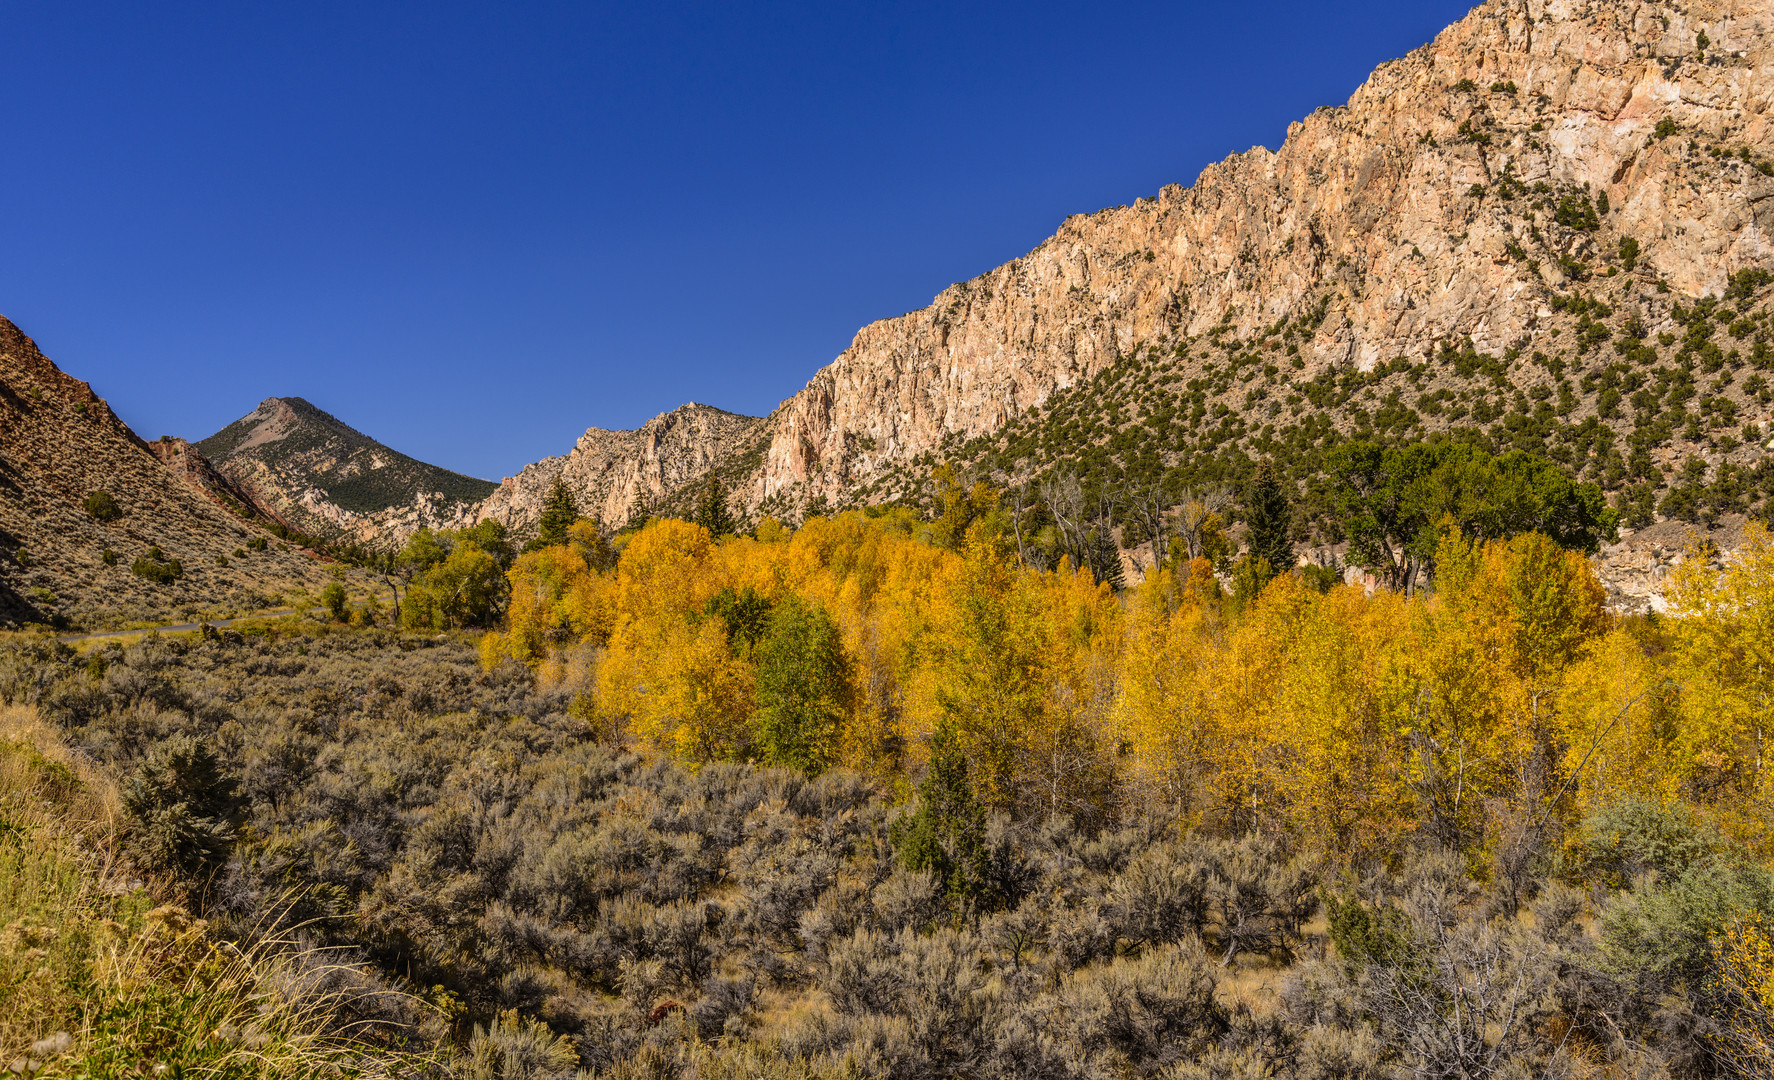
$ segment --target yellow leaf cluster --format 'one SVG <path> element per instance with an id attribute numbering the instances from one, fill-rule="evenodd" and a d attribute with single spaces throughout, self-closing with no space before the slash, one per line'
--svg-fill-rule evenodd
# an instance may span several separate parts
<path id="1" fill-rule="evenodd" d="M 952 498 L 951 533 L 941 536 L 906 510 L 812 519 L 796 531 L 768 521 L 757 537 L 714 538 L 693 523 L 659 519 L 632 535 L 611 570 L 599 571 L 574 543 L 524 554 L 509 573 L 513 596 L 505 629 L 482 643 L 487 662 L 538 663 L 552 651 L 583 643 L 601 650 L 586 691 L 598 712 L 656 750 L 694 760 L 759 759 L 754 643 L 772 608 L 790 599 L 822 608 L 842 635 L 846 680 L 836 759 L 886 778 L 918 773 L 930 734 L 945 727 L 964 749 L 976 791 L 986 806 L 1028 814 L 1101 815 L 1131 803 L 1191 822 L 1286 829 L 1321 847 L 1346 852 L 1383 848 L 1415 829 L 1472 851 L 1485 844 L 1487 807 L 1504 799 L 1535 823 L 1563 822 L 1624 795 L 1724 806 L 1748 827 L 1766 798 L 1763 741 L 1774 700 L 1774 542 L 1754 529 L 1742 558 L 1726 568 L 1690 558 L 1674 583 L 1675 617 L 1654 624 L 1614 618 L 1587 560 L 1534 533 L 1483 545 L 1445 536 L 1436 589 L 1413 597 L 1342 586 L 1322 594 L 1297 576 L 1282 575 L 1241 608 L 1227 602 L 1206 560 L 1154 571 L 1120 596 L 1069 564 L 1043 573 L 1020 567 L 995 529 L 988 500 Z M 742 598 L 765 613 L 750 630 L 723 620 L 718 598 Z"/>

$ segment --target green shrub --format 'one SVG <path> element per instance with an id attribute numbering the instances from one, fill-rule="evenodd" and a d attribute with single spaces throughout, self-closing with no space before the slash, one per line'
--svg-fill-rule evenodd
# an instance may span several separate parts
<path id="1" fill-rule="evenodd" d="M 1760 289 L 1774 280 L 1774 276 L 1767 271 L 1757 268 L 1751 268 L 1730 275 L 1725 293 L 1725 301 L 1748 300 Z"/>
<path id="2" fill-rule="evenodd" d="M 213 751 L 195 735 L 180 734 L 163 741 L 152 751 L 121 791 L 129 847 L 147 869 L 175 871 L 192 877 L 206 867 L 219 864 L 225 858 L 235 838 L 236 819 L 243 805 L 237 780 L 224 773 Z"/>
<path id="3" fill-rule="evenodd" d="M 1575 192 L 1562 197 L 1554 211 L 1554 219 L 1557 224 L 1580 231 L 1591 231 L 1599 227 L 1600 220 L 1596 207 L 1587 193 Z"/>
<path id="4" fill-rule="evenodd" d="M 101 553 L 101 560 L 107 566 L 115 566 L 118 561 L 118 555 L 113 549 L 106 547 Z"/>
<path id="5" fill-rule="evenodd" d="M 136 558 L 130 570 L 138 577 L 163 585 L 178 580 L 182 575 L 182 567 L 178 559 L 166 560 L 157 547 L 152 547 L 147 557 Z"/>
<path id="6" fill-rule="evenodd" d="M 347 622 L 349 617 L 346 591 L 340 583 L 336 581 L 327 585 L 320 594 L 320 601 L 334 622 Z"/>
<path id="7" fill-rule="evenodd" d="M 267 539 L 263 537 L 256 537 L 249 540 L 245 545 L 246 549 L 255 552 L 263 552 L 267 549 L 268 543 Z"/>
<path id="8" fill-rule="evenodd" d="M 83 503 L 83 507 L 90 516 L 101 522 L 115 521 L 123 516 L 122 511 L 112 495 L 103 490 L 95 490 L 88 495 Z"/>

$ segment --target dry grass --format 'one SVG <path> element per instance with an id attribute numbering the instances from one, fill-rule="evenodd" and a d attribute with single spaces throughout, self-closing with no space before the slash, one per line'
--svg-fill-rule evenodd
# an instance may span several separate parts
<path id="1" fill-rule="evenodd" d="M 0 1074 L 71 1077 L 184 1075 L 241 1078 L 431 1072 L 431 1059 L 373 1051 L 332 1024 L 333 1000 L 326 994 L 280 994 L 276 990 L 314 981 L 315 957 L 291 956 L 288 941 L 267 941 L 245 952 L 212 939 L 203 923 L 177 904 L 159 903 L 140 883 L 127 879 L 127 865 L 116 852 L 117 795 L 113 787 L 62 744 L 30 708 L 0 708 Z"/>

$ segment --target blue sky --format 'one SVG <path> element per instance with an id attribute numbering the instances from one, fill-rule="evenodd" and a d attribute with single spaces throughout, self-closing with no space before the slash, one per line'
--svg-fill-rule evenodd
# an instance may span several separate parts
<path id="1" fill-rule="evenodd" d="M 924 306 L 936 292 L 1034 248 L 1067 214 L 1130 202 L 1237 150 L 1279 144 L 1289 120 L 1346 99 L 1374 65 L 1421 45 L 1468 7 L 1439 0 L 1212 3 L 549 3 L 469 4 L 0 3 L 8 54 L 0 72 L 1 309 L 66 370 L 89 381 L 141 435 L 207 436 L 272 395 L 303 396 L 400 451 L 494 480 L 571 445 L 586 426 L 630 427 L 690 399 L 760 416 L 796 390 L 867 322 Z"/>

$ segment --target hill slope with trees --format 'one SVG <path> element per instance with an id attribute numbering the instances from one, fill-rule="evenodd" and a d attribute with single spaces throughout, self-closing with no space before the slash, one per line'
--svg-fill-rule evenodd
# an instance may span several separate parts
<path id="1" fill-rule="evenodd" d="M 90 624 L 161 618 L 194 609 L 254 608 L 291 586 L 317 588 L 327 576 L 310 556 L 265 533 L 251 509 L 174 472 L 83 383 L 64 374 L 12 323 L 0 318 L 0 622 Z"/>
<path id="2" fill-rule="evenodd" d="M 291 527 L 305 534 L 364 542 L 399 543 L 419 527 L 444 525 L 495 490 L 493 483 L 426 464 L 392 450 L 300 398 L 267 398 L 256 410 L 195 445 L 229 479 L 253 493 L 259 502 Z"/>
<path id="3" fill-rule="evenodd" d="M 1288 472 L 1296 542 L 1344 552 L 1345 537 L 1327 526 L 1325 455 L 1347 440 L 1394 444 L 1451 436 L 1499 454 L 1516 448 L 1555 460 L 1571 477 L 1597 482 L 1640 542 L 1610 558 L 1662 574 L 1687 525 L 1735 527 L 1765 496 L 1774 396 L 1767 306 L 1773 184 L 1774 16 L 1762 0 L 1687 5 L 1489 1 L 1411 55 L 1380 67 L 1344 106 L 1320 109 L 1292 127 L 1279 150 L 1254 149 L 1207 168 L 1194 185 L 1070 219 L 1030 254 L 941 292 L 927 308 L 862 328 L 852 346 L 729 451 L 712 439 L 663 505 L 692 504 L 712 471 L 740 517 L 789 520 L 849 506 L 928 501 L 930 469 L 945 461 L 1009 489 L 1075 481 L 1127 551 L 1141 544 L 1137 504 L 1158 497 L 1174 512 L 1217 488 L 1239 489 L 1267 457 Z M 635 508 L 625 500 L 600 515 L 620 526 Z"/>

